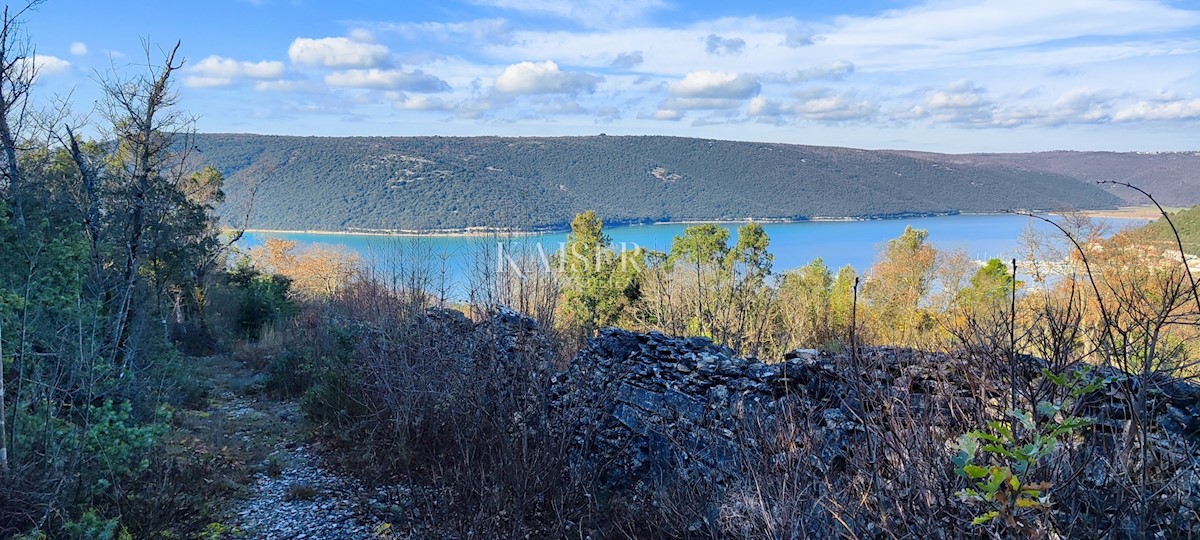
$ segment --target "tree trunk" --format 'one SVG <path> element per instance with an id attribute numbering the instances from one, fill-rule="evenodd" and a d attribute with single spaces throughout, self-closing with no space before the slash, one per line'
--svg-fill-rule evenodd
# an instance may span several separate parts
<path id="1" fill-rule="evenodd" d="M 136 159 L 133 173 L 134 193 L 130 211 L 131 219 L 116 311 L 113 317 L 113 327 L 109 338 L 113 363 L 119 365 L 124 363 L 133 312 L 132 308 L 142 256 L 141 243 L 146 226 L 147 198 L 150 193 L 156 172 L 154 160 L 160 152 L 167 152 L 170 146 L 154 140 L 160 133 L 155 117 L 164 108 L 170 106 L 172 101 L 168 82 L 171 74 L 181 66 L 174 61 L 179 47 L 178 42 L 167 57 L 162 70 L 156 79 L 148 83 L 149 88 L 138 88 L 146 91 L 144 98 L 117 83 L 109 90 L 110 95 L 129 116 L 128 120 L 135 127 L 122 136 L 134 149 Z"/>

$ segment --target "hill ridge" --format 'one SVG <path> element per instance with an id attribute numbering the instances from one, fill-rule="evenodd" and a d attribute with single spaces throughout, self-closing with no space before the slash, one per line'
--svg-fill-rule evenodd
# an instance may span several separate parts
<path id="1" fill-rule="evenodd" d="M 249 226 L 261 229 L 320 230 L 443 230 L 489 227 L 528 230 L 563 228 L 580 210 L 595 210 L 610 223 L 647 223 L 667 221 L 806 220 L 817 217 L 866 219 L 895 216 L 1001 212 L 1014 209 L 1043 210 L 1115 208 L 1122 200 L 1070 176 L 1004 164 L 965 162 L 936 154 L 913 155 L 900 151 L 656 136 L 501 137 L 497 136 L 329 137 L 239 134 L 199 134 L 194 138 L 200 160 L 217 168 L 226 176 L 227 201 L 220 210 L 227 223 L 240 222 L 251 193 L 256 193 Z"/>

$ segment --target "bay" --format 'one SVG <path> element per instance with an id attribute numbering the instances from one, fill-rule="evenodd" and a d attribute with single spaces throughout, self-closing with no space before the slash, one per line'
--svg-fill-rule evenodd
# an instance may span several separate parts
<path id="1" fill-rule="evenodd" d="M 1051 224 L 1024 216 L 1006 214 L 1002 215 L 960 215 L 860 221 L 829 221 L 762 224 L 768 235 L 776 274 L 800 267 L 819 257 L 833 270 L 849 265 L 861 273 L 869 269 L 888 240 L 899 237 L 908 226 L 929 231 L 929 241 L 939 250 L 962 250 L 975 260 L 1023 258 L 1021 238 L 1030 227 L 1048 241 L 1062 241 L 1061 235 Z M 495 270 L 505 265 L 506 257 L 515 254 L 548 254 L 560 250 L 567 237 L 565 232 L 515 236 L 495 235 L 463 236 L 436 235 L 402 236 L 343 233 L 248 231 L 240 244 L 244 249 L 260 245 L 269 238 L 280 238 L 304 244 L 323 244 L 343 247 L 358 253 L 378 272 L 385 274 L 408 271 L 414 267 L 422 267 L 447 279 L 451 296 L 463 298 L 472 275 L 478 275 L 480 267 Z M 682 235 L 690 223 L 605 227 L 617 249 L 638 247 L 667 252 L 675 236 Z M 1094 218 L 1111 234 L 1121 229 L 1146 224 L 1144 219 Z M 730 231 L 731 244 L 736 241 L 737 223 L 717 224 Z"/>

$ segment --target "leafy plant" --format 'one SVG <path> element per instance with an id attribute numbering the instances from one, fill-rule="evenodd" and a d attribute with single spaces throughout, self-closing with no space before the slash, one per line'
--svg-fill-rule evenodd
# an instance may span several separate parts
<path id="1" fill-rule="evenodd" d="M 1043 371 L 1044 377 L 1066 393 L 1059 401 L 1039 401 L 1035 414 L 1020 410 L 1009 411 L 1010 422 L 996 420 L 988 423 L 987 428 L 962 435 L 955 445 L 956 454 L 952 459 L 956 473 L 968 480 L 970 486 L 957 493 L 964 501 L 983 505 L 986 509 L 971 521 L 975 526 L 997 521 L 1009 528 L 1022 530 L 1031 528 L 1036 522 L 1035 515 L 1049 511 L 1052 504 L 1050 492 L 1054 486 L 1049 480 L 1034 481 L 1035 477 L 1047 475 L 1038 474 L 1043 459 L 1053 454 L 1061 442 L 1093 423 L 1090 418 L 1076 416 L 1070 413 L 1080 397 L 1096 391 L 1117 380 L 1116 376 L 1098 377 L 1090 366 L 1084 366 L 1065 374 L 1056 374 L 1048 370 Z"/>

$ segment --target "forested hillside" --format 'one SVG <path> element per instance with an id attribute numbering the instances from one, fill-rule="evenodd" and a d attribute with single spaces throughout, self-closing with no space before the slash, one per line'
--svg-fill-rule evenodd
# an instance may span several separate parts
<path id="1" fill-rule="evenodd" d="M 594 209 L 610 223 L 647 222 L 670 220 L 805 219 L 816 217 L 881 217 L 910 213 L 990 212 L 1017 209 L 1107 208 L 1119 205 L 1120 199 L 1093 186 L 1065 176 L 1002 165 L 949 163 L 945 156 L 908 156 L 896 152 L 654 136 L 605 136 L 549 138 L 451 137 L 318 138 L 206 133 L 197 137 L 198 159 L 219 169 L 228 180 L 228 199 L 221 211 L 227 222 L 240 223 L 253 196 L 249 225 L 255 228 L 341 230 L 350 229 L 454 229 L 467 227 L 562 228 L 579 212 Z"/>
<path id="2" fill-rule="evenodd" d="M 1171 214 L 1171 225 L 1161 219 L 1152 222 L 1140 229 L 1131 232 L 1136 235 L 1145 235 L 1139 237 L 1173 246 L 1177 240 L 1175 236 L 1176 231 L 1179 236 L 1178 240 L 1182 243 L 1186 253 L 1194 254 L 1200 250 L 1200 206 L 1197 206 Z M 1170 226 L 1174 224 L 1174 232 Z"/>
<path id="3" fill-rule="evenodd" d="M 906 152 L 913 157 L 932 159 L 948 159 L 962 165 L 997 165 L 1064 175 L 1089 183 L 1108 181 L 1127 182 L 1151 193 L 1163 206 L 1184 207 L 1200 204 L 1200 152 L 1098 152 L 1056 151 L 1050 152 L 1000 154 L 972 154 L 953 156 Z M 1102 188 L 1122 198 L 1126 205 L 1145 205 L 1150 203 L 1142 194 L 1123 186 L 1106 184 Z"/>

